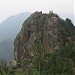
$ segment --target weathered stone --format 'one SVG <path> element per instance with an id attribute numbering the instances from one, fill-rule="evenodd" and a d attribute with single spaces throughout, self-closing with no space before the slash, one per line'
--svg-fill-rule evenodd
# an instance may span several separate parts
<path id="1" fill-rule="evenodd" d="M 75 30 L 73 30 L 71 26 L 70 30 L 73 32 L 68 32 L 70 31 L 66 29 L 70 26 L 70 24 L 66 22 L 67 21 L 61 19 L 57 14 L 55 14 L 52 12 L 48 14 L 42 14 L 42 12 L 36 12 L 32 14 L 24 23 L 20 32 L 16 37 L 14 44 L 14 55 L 15 59 L 18 63 L 22 63 L 26 58 L 27 60 L 32 59 L 30 58 L 34 56 L 34 54 L 33 50 L 32 50 L 34 45 L 38 43 L 38 44 L 41 43 L 44 47 L 44 48 L 50 52 L 54 49 L 57 49 L 71 43 L 71 40 L 68 38 L 72 35 L 75 34 Z M 71 35 L 68 34 L 70 33 Z"/>

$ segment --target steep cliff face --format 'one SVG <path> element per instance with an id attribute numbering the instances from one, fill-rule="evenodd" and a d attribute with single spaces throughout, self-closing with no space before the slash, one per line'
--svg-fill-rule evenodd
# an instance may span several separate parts
<path id="1" fill-rule="evenodd" d="M 20 63 L 29 58 L 33 56 L 33 50 L 32 50 L 34 45 L 38 44 L 42 44 L 47 51 L 48 49 L 48 52 L 50 52 L 54 49 L 57 49 L 66 45 L 71 44 L 73 43 L 71 39 L 71 36 L 75 35 L 75 28 L 71 22 L 72 21 L 67 18 L 66 20 L 61 19 L 58 15 L 52 12 L 49 12 L 49 14 L 45 14 L 47 13 L 43 14 L 42 12 L 36 12 L 34 13 L 24 22 L 20 32 L 16 37 L 14 44 L 14 56 L 16 60 L 16 61 Z"/>

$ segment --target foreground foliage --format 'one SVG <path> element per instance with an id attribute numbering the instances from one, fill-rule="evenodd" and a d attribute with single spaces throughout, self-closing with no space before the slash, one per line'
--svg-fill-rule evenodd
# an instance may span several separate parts
<path id="1" fill-rule="evenodd" d="M 6 72 L 5 71 L 3 68 L 3 63 L 0 63 L 0 75 L 75 75 L 75 47 L 71 46 L 66 46 L 62 48 L 55 50 L 54 49 L 52 53 L 47 53 L 45 49 L 44 49 L 42 45 L 38 45 L 34 47 L 34 50 L 37 56 L 32 61 L 33 66 L 29 68 L 25 67 L 19 68 L 12 72 L 13 73 L 8 72 L 10 71 Z"/>

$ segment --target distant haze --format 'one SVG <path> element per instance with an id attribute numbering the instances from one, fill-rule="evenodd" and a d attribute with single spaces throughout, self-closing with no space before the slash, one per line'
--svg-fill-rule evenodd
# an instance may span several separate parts
<path id="1" fill-rule="evenodd" d="M 14 39 L 19 32 L 21 28 L 24 21 L 28 18 L 31 13 L 27 12 L 23 12 L 25 13 L 21 13 L 13 16 L 8 17 L 7 19 L 0 23 L 0 41 L 2 41 L 6 39 Z"/>
<path id="2" fill-rule="evenodd" d="M 52 10 L 56 13 L 58 14 L 65 19 L 67 17 L 71 19 L 74 24 L 74 6 L 75 8 L 74 4 L 74 0 L 0 0 L 0 22 L 1 22 L 10 16 L 16 14 L 27 11 L 29 12 L 33 12 L 32 13 L 36 11 L 41 11 L 49 13 L 47 12 L 51 10 Z"/>
<path id="3" fill-rule="evenodd" d="M 3 59 L 8 61 L 12 59 L 13 59 L 14 55 L 14 40 L 17 35 L 19 32 L 21 28 L 24 21 L 29 17 L 31 13 L 27 12 L 25 12 L 12 16 L 9 17 L 1 23 L 0 24 L 0 59 Z"/>

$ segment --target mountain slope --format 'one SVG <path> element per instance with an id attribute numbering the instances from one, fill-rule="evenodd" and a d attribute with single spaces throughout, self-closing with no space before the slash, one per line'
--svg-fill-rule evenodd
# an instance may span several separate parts
<path id="1" fill-rule="evenodd" d="M 22 63 L 27 59 L 28 60 L 29 58 L 29 60 L 33 57 L 34 57 L 33 47 L 38 44 L 42 44 L 45 49 L 46 49 L 48 53 L 53 51 L 55 49 L 61 48 L 67 45 L 72 45 L 73 43 L 72 36 L 74 36 L 75 34 L 75 28 L 70 19 L 67 18 L 66 20 L 61 19 L 59 16 L 51 11 L 51 12 L 48 13 L 50 14 L 45 14 L 47 13 L 43 14 L 42 12 L 36 12 L 34 13 L 24 22 L 21 30 L 17 36 L 15 40 L 14 45 L 15 49 L 14 47 L 14 52 L 15 58 L 17 62 Z"/>
<path id="2" fill-rule="evenodd" d="M 13 42 L 15 40 L 7 39 L 0 42 L 0 59 L 6 60 L 9 61 L 9 60 L 14 58 L 13 55 L 14 52 L 13 51 L 14 47 Z"/>
<path id="3" fill-rule="evenodd" d="M 14 38 L 19 31 L 20 31 L 21 27 L 21 26 L 25 20 L 25 19 L 29 18 L 27 17 L 32 13 L 26 12 L 25 13 L 21 13 L 17 15 L 12 16 L 8 18 L 0 24 L 0 40 L 10 39 Z"/>

